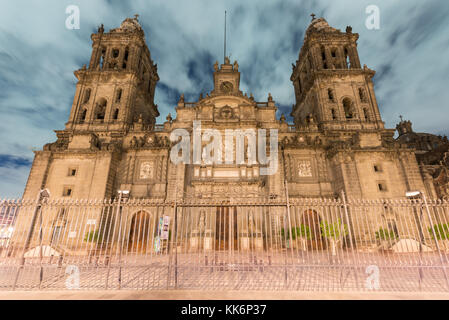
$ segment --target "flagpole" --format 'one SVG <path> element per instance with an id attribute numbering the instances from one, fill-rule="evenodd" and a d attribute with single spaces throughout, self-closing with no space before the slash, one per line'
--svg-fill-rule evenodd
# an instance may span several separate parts
<path id="1" fill-rule="evenodd" d="M 224 62 L 226 59 L 226 10 L 225 12 L 225 19 L 224 34 Z"/>

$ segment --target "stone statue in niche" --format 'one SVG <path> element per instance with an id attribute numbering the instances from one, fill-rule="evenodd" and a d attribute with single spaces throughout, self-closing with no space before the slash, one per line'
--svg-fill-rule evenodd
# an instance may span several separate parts
<path id="1" fill-rule="evenodd" d="M 286 118 L 284 114 L 282 114 L 280 118 L 280 120 L 281 124 L 282 124 L 286 123 Z"/>
<path id="2" fill-rule="evenodd" d="M 152 162 L 145 161 L 147 162 L 142 162 L 140 168 L 140 176 L 139 174 L 140 179 L 151 179 L 153 176 L 153 166 Z"/>
<path id="3" fill-rule="evenodd" d="M 205 225 L 205 215 L 204 211 L 202 211 L 200 212 L 199 221 L 199 230 L 201 233 L 204 229 Z"/>
<path id="4" fill-rule="evenodd" d="M 249 212 L 248 221 L 248 230 L 251 234 L 252 233 L 255 231 L 256 231 L 254 227 L 254 219 L 253 212 L 251 211 Z"/>
<path id="5" fill-rule="evenodd" d="M 298 161 L 298 176 L 301 177 L 312 177 L 312 170 L 310 161 L 304 160 L 300 160 L 302 161 Z"/>
<path id="6" fill-rule="evenodd" d="M 146 143 L 146 141 L 145 137 L 140 137 L 139 140 L 139 147 L 144 147 Z"/>
<path id="7" fill-rule="evenodd" d="M 137 148 L 138 146 L 138 141 L 136 137 L 137 136 L 133 136 L 133 137 L 130 142 L 130 147 L 133 148 Z"/>
<path id="8" fill-rule="evenodd" d="M 314 115 L 311 113 L 309 113 L 306 118 L 306 123 L 309 124 L 314 124 L 315 122 Z"/>

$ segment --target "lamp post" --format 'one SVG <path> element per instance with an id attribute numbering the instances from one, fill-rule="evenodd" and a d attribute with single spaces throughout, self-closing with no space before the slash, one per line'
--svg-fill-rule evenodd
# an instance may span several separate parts
<path id="1" fill-rule="evenodd" d="M 20 272 L 23 268 L 25 263 L 25 254 L 30 245 L 36 221 L 37 215 L 41 208 L 41 203 L 44 199 L 48 199 L 50 196 L 50 191 L 47 189 L 41 189 L 38 194 L 36 200 L 36 207 L 33 213 L 31 223 L 24 246 L 20 265 L 17 272 L 13 287 L 14 291 L 20 274 Z M 40 218 L 40 229 L 39 233 L 40 243 L 40 256 L 42 260 L 42 212 Z M 40 277 L 42 278 L 42 264 L 41 269 Z"/>
<path id="2" fill-rule="evenodd" d="M 419 272 L 420 280 L 419 284 L 421 289 L 422 279 L 423 281 L 422 264 L 422 250 L 424 240 L 424 236 L 422 230 L 422 217 L 423 213 L 422 206 L 420 208 L 420 215 L 418 216 L 416 207 L 414 205 L 413 208 L 414 217 L 418 227 L 418 231 L 420 236 L 419 247 Z M 406 192 L 406 196 L 409 200 L 413 201 L 414 200 L 422 200 L 422 193 L 419 191 L 409 191 L 411 192 Z"/>
<path id="3" fill-rule="evenodd" d="M 128 190 L 118 190 L 118 195 L 119 195 L 117 207 L 117 215 L 119 215 L 120 216 L 119 221 L 119 232 L 118 236 L 119 250 L 119 275 L 118 279 L 119 283 L 119 289 L 121 289 L 121 275 L 122 267 L 121 263 L 122 249 L 122 238 L 121 234 L 122 226 L 122 211 L 120 206 L 121 204 L 121 200 L 124 199 L 128 199 L 129 197 L 130 191 Z"/>
<path id="4" fill-rule="evenodd" d="M 421 206 L 420 211 L 420 213 L 419 218 L 415 208 L 417 207 L 413 206 L 413 210 L 415 218 L 416 223 L 417 222 L 420 239 L 420 254 L 422 251 L 422 246 L 424 243 L 424 235 L 422 229 L 422 219 L 423 211 Z M 419 191 L 413 191 L 411 192 L 406 192 L 406 197 L 411 200 L 422 200 L 422 193 Z"/>
<path id="5" fill-rule="evenodd" d="M 433 237 L 434 238 L 436 247 L 439 255 L 442 268 L 443 272 L 448 288 L 449 288 L 449 279 L 447 275 L 442 254 L 439 246 L 435 230 L 433 226 L 432 218 L 430 212 L 426 197 L 421 191 L 413 191 L 409 192 L 406 192 L 406 197 L 411 200 L 416 199 L 421 200 L 424 204 L 431 228 Z M 424 240 L 422 229 L 422 224 L 420 219 L 419 223 L 420 237 L 421 237 L 420 246 L 420 259 L 421 261 L 422 248 L 422 244 Z M 421 209 L 421 214 L 420 216 L 422 220 L 422 206 Z M 420 269 L 420 277 L 421 275 L 421 267 Z M 414 211 L 416 215 L 416 211 L 414 210 Z"/>

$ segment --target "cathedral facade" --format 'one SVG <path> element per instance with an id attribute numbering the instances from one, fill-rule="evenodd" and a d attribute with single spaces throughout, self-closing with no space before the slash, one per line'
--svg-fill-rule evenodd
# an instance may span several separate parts
<path id="1" fill-rule="evenodd" d="M 395 130 L 384 127 L 374 91 L 373 78 L 375 72 L 360 63 L 357 47 L 358 35 L 349 27 L 343 32 L 331 27 L 323 18 L 311 20 L 298 59 L 292 66 L 291 80 L 296 99 L 291 112 L 295 124 L 288 124 L 284 117 L 276 118 L 277 107 L 274 98 L 268 92 L 266 101 L 259 102 L 251 95 L 241 91 L 239 65 L 226 58 L 223 64 L 215 63 L 213 70 L 214 89 L 192 102 L 185 101 L 182 94 L 176 107 L 176 118 L 169 116 L 163 124 L 155 123 L 159 113 L 154 100 L 155 90 L 159 79 L 157 67 L 145 42 L 144 31 L 136 18 L 128 18 L 117 28 L 106 33 L 102 25 L 92 37 L 92 53 L 89 64 L 74 72 L 78 82 L 69 118 L 64 129 L 56 131 L 57 141 L 44 146 L 43 150 L 35 152 L 35 157 L 23 197 L 34 200 L 41 189 L 48 188 L 53 198 L 94 199 L 108 199 L 116 197 L 118 190 L 129 190 L 131 198 L 154 199 L 168 201 L 204 198 L 223 199 L 234 197 L 273 199 L 336 198 L 343 192 L 349 197 L 361 199 L 402 199 L 407 191 L 421 190 L 431 198 L 439 197 L 431 180 L 426 180 L 418 164 L 415 151 L 399 139 L 394 139 Z M 277 132 L 275 167 L 275 173 L 261 175 L 261 169 L 269 164 L 251 160 L 249 153 L 259 152 L 251 147 L 251 139 L 247 137 L 243 139 L 245 153 L 243 161 L 215 163 L 200 161 L 188 163 L 173 163 L 169 154 L 177 142 L 169 137 L 178 128 L 193 134 L 195 123 L 201 123 L 201 130 L 214 129 L 226 137 L 226 130 Z M 206 148 L 207 143 L 203 136 L 201 147 Z"/>

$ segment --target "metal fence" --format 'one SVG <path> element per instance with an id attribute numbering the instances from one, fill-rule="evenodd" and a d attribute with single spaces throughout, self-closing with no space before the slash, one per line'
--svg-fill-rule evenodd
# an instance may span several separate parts
<path id="1" fill-rule="evenodd" d="M 170 202 L 130 199 L 91 201 L 42 199 L 38 201 L 6 200 L 0 202 L 0 216 L 3 223 L 0 227 L 0 289 L 5 290 L 117 289 L 281 290 L 346 291 L 448 291 L 449 215 L 449 202 L 428 201 L 424 198 L 413 200 L 384 200 L 366 201 L 343 198 L 339 199 L 300 199 L 285 201 L 252 199 L 236 199 L 223 201 L 203 200 Z"/>

